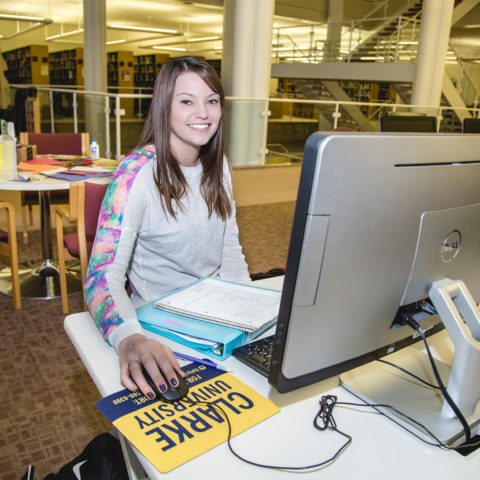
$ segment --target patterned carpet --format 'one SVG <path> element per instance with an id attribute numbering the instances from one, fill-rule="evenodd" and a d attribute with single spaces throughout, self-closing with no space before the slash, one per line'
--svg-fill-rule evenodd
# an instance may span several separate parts
<path id="1" fill-rule="evenodd" d="M 60 300 L 24 300 L 21 311 L 15 311 L 12 306 L 11 298 L 0 293 L 0 321 L 1 343 L 0 368 L 0 405 L 0 480 L 20 479 L 30 464 L 35 466 L 35 480 L 43 479 L 49 472 L 57 472 L 60 467 L 78 455 L 93 437 L 110 429 L 110 423 L 95 409 L 95 403 L 100 397 L 94 385 L 64 331 Z M 272 204 L 238 208 L 237 216 L 240 232 L 240 238 L 251 274 L 285 266 L 294 208 L 294 202 Z M 32 232 L 28 247 L 19 242 L 20 262 L 31 262 L 41 257 L 40 238 L 38 232 Z M 81 296 L 78 292 L 69 297 L 71 313 L 81 311 Z"/>

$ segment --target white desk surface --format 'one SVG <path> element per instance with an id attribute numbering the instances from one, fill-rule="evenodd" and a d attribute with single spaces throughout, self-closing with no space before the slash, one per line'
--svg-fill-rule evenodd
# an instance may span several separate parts
<path id="1" fill-rule="evenodd" d="M 253 480 L 292 478 L 325 479 L 381 479 L 398 480 L 426 478 L 438 480 L 467 479 L 478 479 L 480 474 L 480 450 L 465 458 L 453 451 L 443 451 L 436 447 L 428 446 L 382 416 L 363 409 L 351 409 L 336 407 L 334 415 L 338 428 L 353 437 L 352 443 L 336 462 L 325 468 L 305 473 L 272 470 L 251 466 L 241 461 L 231 454 L 226 443 L 222 444 L 165 475 L 158 473 L 143 456 L 136 452 L 144 469 L 150 478 L 165 478 L 183 480 L 208 479 L 228 476 Z M 327 392 L 338 396 L 339 401 L 357 401 L 354 397 L 340 387 L 335 379 L 326 381 L 284 394 L 280 394 L 268 384 L 268 380 L 231 356 L 221 364 L 231 370 L 232 374 L 281 407 L 279 413 L 234 438 L 232 444 L 235 450 L 246 458 L 262 463 L 300 466 L 318 463 L 334 454 L 344 440 L 335 432 L 320 432 L 313 428 L 313 420 L 318 410 L 318 400 Z M 118 357 L 114 349 L 105 342 L 89 314 L 85 312 L 67 316 L 64 325 L 68 335 L 102 396 L 110 394 L 122 389 L 119 379 Z M 162 337 L 161 341 L 178 351 L 198 356 L 198 352 Z M 262 280 L 257 284 L 280 289 L 279 279 Z"/>
<path id="2" fill-rule="evenodd" d="M 31 191 L 54 190 L 64 190 L 70 188 L 70 182 L 64 180 L 54 179 L 44 175 L 37 174 L 33 177 L 36 179 L 26 182 L 12 180 L 18 176 L 5 171 L 0 173 L 0 190 Z M 32 176 L 32 172 L 17 172 L 28 179 Z"/>
<path id="3" fill-rule="evenodd" d="M 33 172 L 21 171 L 17 172 L 24 177 L 29 179 L 33 175 L 35 179 L 26 182 L 22 181 L 13 181 L 13 179 L 17 177 L 13 172 L 5 171 L 0 171 L 0 190 L 27 191 L 35 191 L 68 190 L 72 182 L 54 178 L 38 173 L 34 175 Z M 112 182 L 112 176 L 107 177 L 91 178 L 84 181 L 103 184 Z"/>

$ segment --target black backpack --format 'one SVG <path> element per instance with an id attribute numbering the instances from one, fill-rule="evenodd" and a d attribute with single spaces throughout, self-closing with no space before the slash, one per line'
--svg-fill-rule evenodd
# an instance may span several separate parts
<path id="1" fill-rule="evenodd" d="M 120 443 L 114 436 L 108 433 L 102 433 L 89 442 L 81 454 L 64 466 L 56 473 L 49 473 L 43 480 L 129 480 L 129 479 Z M 21 480 L 33 480 L 33 475 L 34 467 L 30 467 L 26 473 Z"/>

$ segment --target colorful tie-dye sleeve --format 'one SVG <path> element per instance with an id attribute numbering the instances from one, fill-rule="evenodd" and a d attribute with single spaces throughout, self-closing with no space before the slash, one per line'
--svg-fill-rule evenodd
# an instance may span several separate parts
<path id="1" fill-rule="evenodd" d="M 111 334 L 124 320 L 119 313 L 110 289 L 107 278 L 107 273 L 114 261 L 117 252 L 122 231 L 122 222 L 126 206 L 133 183 L 139 171 L 154 155 L 150 147 L 146 147 L 136 151 L 124 158 L 120 164 L 106 193 L 100 210 L 96 235 L 89 263 L 84 290 L 86 302 L 91 315 L 95 321 L 104 338 L 108 341 Z"/>

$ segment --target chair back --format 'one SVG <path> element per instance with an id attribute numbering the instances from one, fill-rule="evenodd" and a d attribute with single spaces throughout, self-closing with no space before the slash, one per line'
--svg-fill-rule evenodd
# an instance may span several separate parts
<path id="1" fill-rule="evenodd" d="M 57 206 L 55 210 L 56 236 L 57 240 L 60 287 L 63 313 L 68 313 L 68 302 L 64 247 L 74 256 L 80 259 L 82 284 L 85 283 L 87 269 L 92 250 L 97 227 L 99 214 L 103 198 L 109 185 L 90 182 L 73 182 L 70 186 L 69 208 L 67 212 L 63 206 Z M 76 224 L 77 232 L 64 235 L 63 230 L 63 219 Z"/>
<path id="2" fill-rule="evenodd" d="M 85 202 L 84 206 L 85 226 L 85 231 L 87 242 L 92 241 L 92 243 L 96 232 L 99 213 L 103 198 L 108 187 L 108 184 L 100 184 L 89 182 L 85 182 Z"/>
<path id="3" fill-rule="evenodd" d="M 88 155 L 89 133 L 28 133 L 22 132 L 20 135 L 20 142 L 24 144 L 36 145 L 37 149 L 37 154 L 78 155 Z"/>

